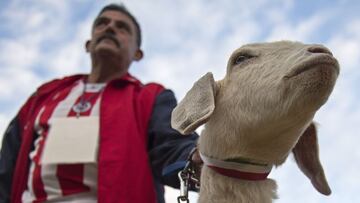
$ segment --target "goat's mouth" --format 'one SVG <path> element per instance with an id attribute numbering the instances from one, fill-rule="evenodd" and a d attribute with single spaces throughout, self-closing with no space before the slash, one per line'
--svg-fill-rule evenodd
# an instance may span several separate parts
<path id="1" fill-rule="evenodd" d="M 309 70 L 313 70 L 312 69 L 321 67 L 323 68 L 325 67 L 331 69 L 338 75 L 339 73 L 339 65 L 337 60 L 332 56 L 328 54 L 323 54 L 313 57 L 306 61 L 301 63 L 300 65 L 295 66 L 295 68 L 288 74 L 283 78 L 288 79 L 297 76 Z"/>

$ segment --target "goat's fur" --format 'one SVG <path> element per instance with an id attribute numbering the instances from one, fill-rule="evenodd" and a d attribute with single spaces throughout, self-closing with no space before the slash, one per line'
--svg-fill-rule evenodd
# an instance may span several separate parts
<path id="1" fill-rule="evenodd" d="M 318 155 L 318 150 L 315 127 L 312 121 L 316 112 L 327 100 L 333 88 L 339 73 L 339 64 L 328 49 L 320 45 L 306 45 L 298 42 L 280 41 L 280 42 L 249 44 L 234 51 L 228 63 L 226 76 L 222 80 L 215 82 L 210 72 L 197 81 L 185 97 L 174 110 L 172 116 L 172 126 L 183 134 L 193 132 L 196 128 L 205 123 L 205 127 L 201 134 L 199 142 L 199 149 L 202 154 L 215 159 L 224 160 L 242 158 L 259 163 L 269 164 L 277 166 L 283 163 L 292 150 L 299 167 L 310 180 L 316 189 L 323 194 L 328 195 L 332 192 L 327 183 Z M 271 202 L 276 196 L 276 182 L 270 179 L 258 181 L 252 181 L 230 178 L 217 173 L 204 165 L 202 170 L 199 203 L 242 203 L 246 202 L 263 203 Z"/>

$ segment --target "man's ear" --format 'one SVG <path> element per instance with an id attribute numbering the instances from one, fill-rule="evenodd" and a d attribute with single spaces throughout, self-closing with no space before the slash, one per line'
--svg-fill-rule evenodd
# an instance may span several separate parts
<path id="1" fill-rule="evenodd" d="M 143 52 L 140 48 L 138 49 L 137 50 L 135 53 L 134 58 L 135 61 L 140 61 L 143 57 L 144 56 Z"/>
<path id="2" fill-rule="evenodd" d="M 89 40 L 88 39 L 85 43 L 85 48 L 87 53 L 91 52 L 90 51 L 90 45 L 91 41 Z"/>

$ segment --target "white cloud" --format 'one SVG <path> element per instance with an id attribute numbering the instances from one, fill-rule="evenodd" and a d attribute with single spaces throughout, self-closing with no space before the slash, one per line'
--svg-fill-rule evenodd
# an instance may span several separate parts
<path id="1" fill-rule="evenodd" d="M 316 14 L 306 19 L 305 19 L 299 23 L 294 25 L 292 22 L 288 21 L 284 21 L 279 23 L 280 24 L 275 24 L 271 34 L 267 37 L 266 41 L 273 41 L 282 40 L 284 39 L 297 41 L 308 42 L 310 41 L 312 35 L 317 32 L 320 32 L 320 28 L 323 23 L 327 21 L 327 16 L 324 14 L 319 13 L 321 14 Z M 282 17 L 286 18 L 286 15 Z"/>
<path id="2" fill-rule="evenodd" d="M 45 62 L 49 67 L 50 70 L 48 74 L 52 77 L 56 77 L 73 74 L 73 73 L 86 72 L 90 71 L 90 66 L 89 57 L 86 53 L 85 48 L 85 43 L 87 39 L 89 39 L 92 19 L 88 19 L 83 23 L 78 26 L 74 31 L 75 35 L 72 39 L 64 43 L 59 49 L 55 50 L 48 55 Z"/>
<path id="3" fill-rule="evenodd" d="M 9 68 L 10 65 L 12 67 L 10 68 L 30 69 L 32 64 L 34 64 L 38 59 L 39 55 L 39 51 L 37 46 L 33 46 L 34 44 L 30 42 L 31 43 L 24 42 L 20 40 L 1 40 L 0 43 L 0 62 L 2 66 L 2 69 Z"/>
<path id="4" fill-rule="evenodd" d="M 32 0 L 28 1 L 14 0 L 9 3 L 8 8 L 3 10 L 2 16 L 5 20 L 4 23 L 7 27 L 11 29 L 16 30 L 16 35 L 28 34 L 28 32 L 47 32 L 51 28 L 61 25 L 60 20 L 66 20 L 68 16 L 68 12 L 67 3 L 64 1 L 51 1 L 47 0 L 35 1 Z"/>
<path id="5" fill-rule="evenodd" d="M 64 31 L 63 24 L 67 15 L 66 7 L 62 3 L 49 5 L 45 3 L 43 4 L 27 1 L 28 2 L 14 0 L 9 3 L 7 8 L 2 11 L 1 16 L 3 29 L 12 34 L 5 38 L 0 38 L 0 102 L 7 104 L 6 112 L 2 112 L 1 116 L 11 119 L 29 95 L 35 91 L 36 87 L 46 80 L 49 80 L 40 72 L 44 72 L 45 66 L 40 68 L 39 66 L 43 65 L 46 58 L 46 49 L 51 50 L 55 48 L 49 43 L 55 43 L 57 36 L 62 36 L 60 31 Z M 1 132 L 4 132 L 4 127 L 8 122 L 1 120 Z"/>
<path id="6" fill-rule="evenodd" d="M 18 69 L 9 69 L 5 71 L 1 71 L 0 82 L 0 94 L 4 97 L 0 99 L 3 101 L 10 101 L 14 99 L 16 99 L 25 94 L 29 95 L 36 89 L 28 89 L 32 87 L 34 88 L 33 85 L 39 84 L 39 77 L 31 71 Z"/>
<path id="7" fill-rule="evenodd" d="M 350 72 L 355 72 L 358 68 L 359 63 L 360 65 L 360 28 L 359 30 L 360 22 L 360 17 L 357 19 L 355 19 L 345 24 L 342 31 L 333 36 L 331 40 L 328 42 L 329 46 L 333 49 L 334 54 L 338 59 L 342 68 L 341 72 L 347 74 Z"/>

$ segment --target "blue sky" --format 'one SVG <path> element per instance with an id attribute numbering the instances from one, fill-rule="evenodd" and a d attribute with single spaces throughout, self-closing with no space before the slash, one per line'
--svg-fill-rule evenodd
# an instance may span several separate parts
<path id="1" fill-rule="evenodd" d="M 155 81 L 163 84 L 174 91 L 178 99 L 182 98 L 186 92 L 198 78 L 207 72 L 212 71 L 216 79 L 220 79 L 224 76 L 227 59 L 233 50 L 246 43 L 287 39 L 309 43 L 320 43 L 329 47 L 340 62 L 341 72 L 336 86 L 327 104 L 322 107 L 315 118 L 319 125 L 319 135 L 320 155 L 333 193 L 329 198 L 318 194 L 305 177 L 300 172 L 294 164 L 291 155 L 285 164 L 272 172 L 271 177 L 277 180 L 279 197 L 278 203 L 293 202 L 321 203 L 326 202 L 360 202 L 359 191 L 360 151 L 358 145 L 360 138 L 356 136 L 360 130 L 360 106 L 359 102 L 360 60 L 360 3 L 355 0 L 305 0 L 301 1 L 289 0 L 226 0 L 222 1 L 208 0 L 152 0 L 122 0 L 138 19 L 143 30 L 145 58 L 141 61 L 132 65 L 131 72 L 144 82 Z M 90 70 L 89 56 L 84 51 L 84 41 L 89 38 L 92 20 L 103 5 L 112 1 L 66 0 L 61 1 L 49 0 L 10 0 L 0 2 L 0 68 L 0 131 L 4 132 L 6 126 L 26 99 L 40 84 L 53 78 L 80 72 L 85 73 Z M 167 189 L 168 202 L 175 202 L 176 191 Z M 195 202 L 196 195 L 192 195 L 192 201 Z"/>

